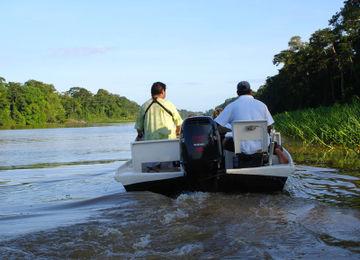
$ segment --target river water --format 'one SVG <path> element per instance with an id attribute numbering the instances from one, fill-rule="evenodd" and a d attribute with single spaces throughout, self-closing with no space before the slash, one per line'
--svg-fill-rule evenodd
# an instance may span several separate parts
<path id="1" fill-rule="evenodd" d="M 62 259 L 66 258 L 125 259 L 145 258 L 150 259 L 249 258 L 264 259 L 303 259 L 326 258 L 360 259 L 360 179 L 336 170 L 297 165 L 295 174 L 288 179 L 284 191 L 274 194 L 230 194 L 194 192 L 181 194 L 176 199 L 148 192 L 125 192 L 121 184 L 114 180 L 115 170 L 130 157 L 130 142 L 136 138 L 132 123 L 82 128 L 68 128 L 0 131 L 0 259 Z"/>

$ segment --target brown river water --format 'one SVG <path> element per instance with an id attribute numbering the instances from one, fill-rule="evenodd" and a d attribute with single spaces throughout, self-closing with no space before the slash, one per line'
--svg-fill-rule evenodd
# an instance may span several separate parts
<path id="1" fill-rule="evenodd" d="M 201 192 L 185 193 L 173 198 L 149 192 L 125 192 L 121 184 L 114 180 L 115 171 L 130 155 L 129 143 L 136 137 L 132 124 L 113 125 L 81 128 L 70 128 L 0 131 L 0 259 L 185 259 L 221 259 L 225 258 L 256 259 L 312 259 L 317 258 L 360 259 L 360 179 L 334 169 L 297 165 L 295 174 L 289 177 L 283 192 L 272 194 L 250 193 L 237 194 L 205 193 Z"/>

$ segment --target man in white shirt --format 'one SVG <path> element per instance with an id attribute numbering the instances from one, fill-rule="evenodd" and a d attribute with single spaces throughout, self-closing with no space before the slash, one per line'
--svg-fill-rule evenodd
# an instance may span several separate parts
<path id="1" fill-rule="evenodd" d="M 237 93 L 239 97 L 234 101 L 226 106 L 224 110 L 215 118 L 215 122 L 216 122 L 223 127 L 226 127 L 234 121 L 239 120 L 266 120 L 267 122 L 269 132 L 274 121 L 266 105 L 262 102 L 258 100 L 254 99 L 250 85 L 247 81 L 240 81 L 237 86 Z M 261 141 L 245 141 L 240 144 L 240 149 L 242 153 L 249 154 L 253 154 L 261 149 Z M 287 163 L 287 158 L 282 152 L 280 147 L 276 147 L 275 152 L 279 157 L 280 162 Z"/>

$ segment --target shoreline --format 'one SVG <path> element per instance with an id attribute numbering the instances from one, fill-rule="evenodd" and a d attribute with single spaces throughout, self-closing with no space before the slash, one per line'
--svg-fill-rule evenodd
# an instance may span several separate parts
<path id="1" fill-rule="evenodd" d="M 283 146 L 289 151 L 293 158 L 295 164 L 302 164 L 312 166 L 332 168 L 338 169 L 341 172 L 345 172 L 350 175 L 360 177 L 360 151 L 348 148 L 344 146 L 338 145 L 331 148 L 322 145 L 316 144 L 310 144 L 304 143 L 299 140 L 289 139 L 285 137 L 284 139 Z"/>
<path id="2" fill-rule="evenodd" d="M 44 125 L 39 126 L 39 125 L 16 126 L 4 127 L 0 127 L 0 131 L 3 130 L 17 130 L 36 129 L 44 129 L 59 128 L 63 128 L 90 127 L 102 125 L 108 125 L 122 123 L 131 123 L 136 121 L 134 120 L 128 120 L 102 121 L 93 121 L 73 120 L 69 120 L 63 123 L 48 123 Z"/>

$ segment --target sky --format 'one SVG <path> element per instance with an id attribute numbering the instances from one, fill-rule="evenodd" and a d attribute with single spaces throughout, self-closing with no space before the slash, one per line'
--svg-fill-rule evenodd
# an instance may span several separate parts
<path id="1" fill-rule="evenodd" d="M 167 85 L 167 98 L 179 108 L 194 111 L 206 111 L 222 103 L 228 98 L 236 96 L 236 84 L 243 80 L 249 81 L 254 90 L 265 83 L 266 78 L 277 74 L 279 68 L 272 64 L 274 55 L 287 48 L 289 39 L 297 34 L 304 41 L 308 41 L 312 33 L 328 26 L 328 21 L 343 5 L 343 0 L 113 0 L 61 0 L 56 1 L 24 0 L 0 0 L 0 76 L 11 82 L 24 82 L 33 79 L 54 85 L 59 92 L 67 91 L 72 87 L 83 87 L 95 94 L 100 87 L 141 104 L 150 98 L 150 89 L 153 82 L 160 81 Z"/>

